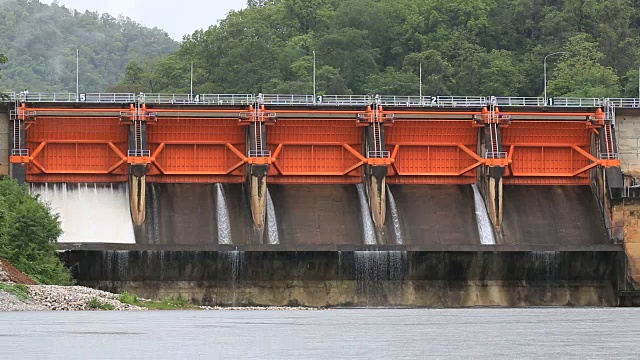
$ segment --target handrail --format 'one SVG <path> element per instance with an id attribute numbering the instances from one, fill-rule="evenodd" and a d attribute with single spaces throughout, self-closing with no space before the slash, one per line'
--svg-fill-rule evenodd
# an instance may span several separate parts
<path id="1" fill-rule="evenodd" d="M 151 156 L 150 150 L 128 150 L 128 156 L 131 157 L 147 157 Z"/>
<path id="2" fill-rule="evenodd" d="M 29 156 L 29 150 L 27 149 L 20 148 L 18 149 L 11 149 L 11 156 Z"/>
<path id="3" fill-rule="evenodd" d="M 603 105 L 604 103 L 603 99 L 599 98 L 579 98 L 559 97 L 555 97 L 557 98 L 552 98 L 549 105 L 556 107 L 598 107 Z"/>
<path id="4" fill-rule="evenodd" d="M 260 94 L 258 97 L 258 101 L 260 104 L 271 105 L 311 105 L 315 104 L 316 100 L 313 95 L 297 95 L 275 94 Z"/>
<path id="5" fill-rule="evenodd" d="M 136 103 L 223 105 L 249 106 L 253 104 L 291 106 L 307 105 L 312 106 L 367 106 L 375 104 L 380 106 L 403 107 L 483 107 L 491 104 L 496 106 L 507 107 L 601 107 L 610 104 L 618 108 L 640 108 L 640 98 L 588 98 L 554 97 L 548 98 L 546 103 L 543 97 L 514 97 L 450 96 L 407 96 L 385 95 L 323 95 L 315 97 L 307 94 L 176 94 L 150 93 L 81 93 L 17 92 L 5 92 L 0 94 L 0 101 L 43 102 L 76 102 L 99 103 Z"/>
<path id="6" fill-rule="evenodd" d="M 249 150 L 249 157 L 253 158 L 260 157 L 271 157 L 271 151 L 269 150 Z"/>
<path id="7" fill-rule="evenodd" d="M 389 151 L 368 151 L 367 154 L 367 158 L 390 158 L 391 152 Z"/>
<path id="8" fill-rule="evenodd" d="M 402 96 L 386 95 L 376 96 L 376 101 L 378 105 L 385 106 L 394 106 L 399 107 L 404 106 L 408 107 L 421 106 L 426 106 L 432 103 L 432 99 L 436 99 L 429 96 Z"/>
<path id="9" fill-rule="evenodd" d="M 194 96 L 194 102 L 203 104 L 226 105 L 250 105 L 255 103 L 255 96 L 252 94 L 203 94 Z"/>
<path id="10" fill-rule="evenodd" d="M 84 94 L 80 94 L 80 101 L 83 102 L 108 103 L 127 103 L 136 101 L 136 95 L 133 93 L 86 93 Z"/>
<path id="11" fill-rule="evenodd" d="M 546 105 L 543 97 L 495 97 L 493 99 L 496 106 L 504 107 L 513 106 L 532 106 L 538 107 Z"/>
<path id="12" fill-rule="evenodd" d="M 636 108 L 640 107 L 640 98 L 608 98 L 609 102 L 613 105 L 618 108 Z"/>
<path id="13" fill-rule="evenodd" d="M 31 102 L 74 102 L 78 101 L 77 95 L 74 93 L 53 93 L 35 92 L 37 93 L 29 92 L 21 92 L 18 96 L 18 100 L 22 101 Z"/>
<path id="14" fill-rule="evenodd" d="M 193 96 L 190 94 L 173 94 L 151 93 L 140 93 L 138 96 L 138 101 L 142 103 L 170 104 L 189 104 L 193 103 Z"/>
<path id="15" fill-rule="evenodd" d="M 485 154 L 485 158 L 488 159 L 505 159 L 508 157 L 508 153 L 506 152 L 495 152 L 487 151 Z"/>

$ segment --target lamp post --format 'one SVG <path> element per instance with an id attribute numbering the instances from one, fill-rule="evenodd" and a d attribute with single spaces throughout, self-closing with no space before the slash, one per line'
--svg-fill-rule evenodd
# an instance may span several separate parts
<path id="1" fill-rule="evenodd" d="M 559 54 L 569 54 L 568 52 L 558 51 L 560 52 L 555 52 L 547 55 L 545 56 L 543 61 L 544 67 L 544 102 L 546 106 L 547 104 L 547 67 L 546 63 L 548 57 Z"/>
<path id="2" fill-rule="evenodd" d="M 316 55 L 315 51 L 311 51 L 313 52 L 313 100 L 314 104 L 315 104 L 317 100 L 316 93 Z"/>
<path id="3" fill-rule="evenodd" d="M 77 47 L 76 52 L 76 101 L 78 101 L 80 100 L 79 91 L 79 50 Z"/>

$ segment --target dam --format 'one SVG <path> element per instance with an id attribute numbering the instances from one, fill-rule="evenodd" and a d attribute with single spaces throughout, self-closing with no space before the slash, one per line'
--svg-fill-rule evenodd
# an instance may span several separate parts
<path id="1" fill-rule="evenodd" d="M 475 97 L 410 97 L 358 95 L 186 94 L 59 94 L 27 93 L 5 102 L 4 125 L 4 174 L 26 184 L 60 215 L 64 233 L 59 242 L 62 258 L 80 284 L 112 291 L 129 291 L 145 297 L 183 296 L 198 304 L 229 306 L 255 305 L 350 306 L 435 306 L 439 307 L 557 305 L 610 306 L 635 304 L 640 276 L 640 188 L 635 177 L 639 168 L 640 99 L 614 99 Z"/>

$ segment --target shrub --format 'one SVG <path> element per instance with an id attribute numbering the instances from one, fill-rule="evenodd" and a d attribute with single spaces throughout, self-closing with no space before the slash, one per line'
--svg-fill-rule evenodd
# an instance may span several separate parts
<path id="1" fill-rule="evenodd" d="M 27 275 L 42 284 L 56 284 L 65 285 L 70 283 L 69 271 L 64 267 L 57 254 L 57 240 L 62 232 L 58 214 L 53 214 L 49 205 L 40 201 L 38 196 L 31 195 L 26 185 L 19 185 L 16 181 L 5 178 L 0 181 L 0 257 L 5 259 Z"/>
<path id="2" fill-rule="evenodd" d="M 92 298 L 88 303 L 89 308 L 96 310 L 114 310 L 114 306 L 106 303 L 101 302 L 98 298 Z"/>

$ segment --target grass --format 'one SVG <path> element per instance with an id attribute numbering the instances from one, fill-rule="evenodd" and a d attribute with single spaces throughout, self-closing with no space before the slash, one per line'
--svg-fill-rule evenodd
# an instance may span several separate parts
<path id="1" fill-rule="evenodd" d="M 146 308 L 152 310 L 176 310 L 195 309 L 199 309 L 199 307 L 189 303 L 189 301 L 181 296 L 174 298 L 166 298 L 162 300 L 143 300 L 139 299 L 136 295 L 126 292 L 125 292 L 119 297 L 120 302 L 128 304 Z"/>
<path id="2" fill-rule="evenodd" d="M 92 298 L 88 303 L 89 308 L 96 310 L 114 310 L 114 306 L 106 303 L 101 302 L 98 298 Z"/>
<path id="3" fill-rule="evenodd" d="M 22 301 L 26 301 L 30 299 L 28 288 L 26 285 L 22 284 L 0 284 L 0 290 L 10 293 L 14 295 L 19 299 Z"/>

